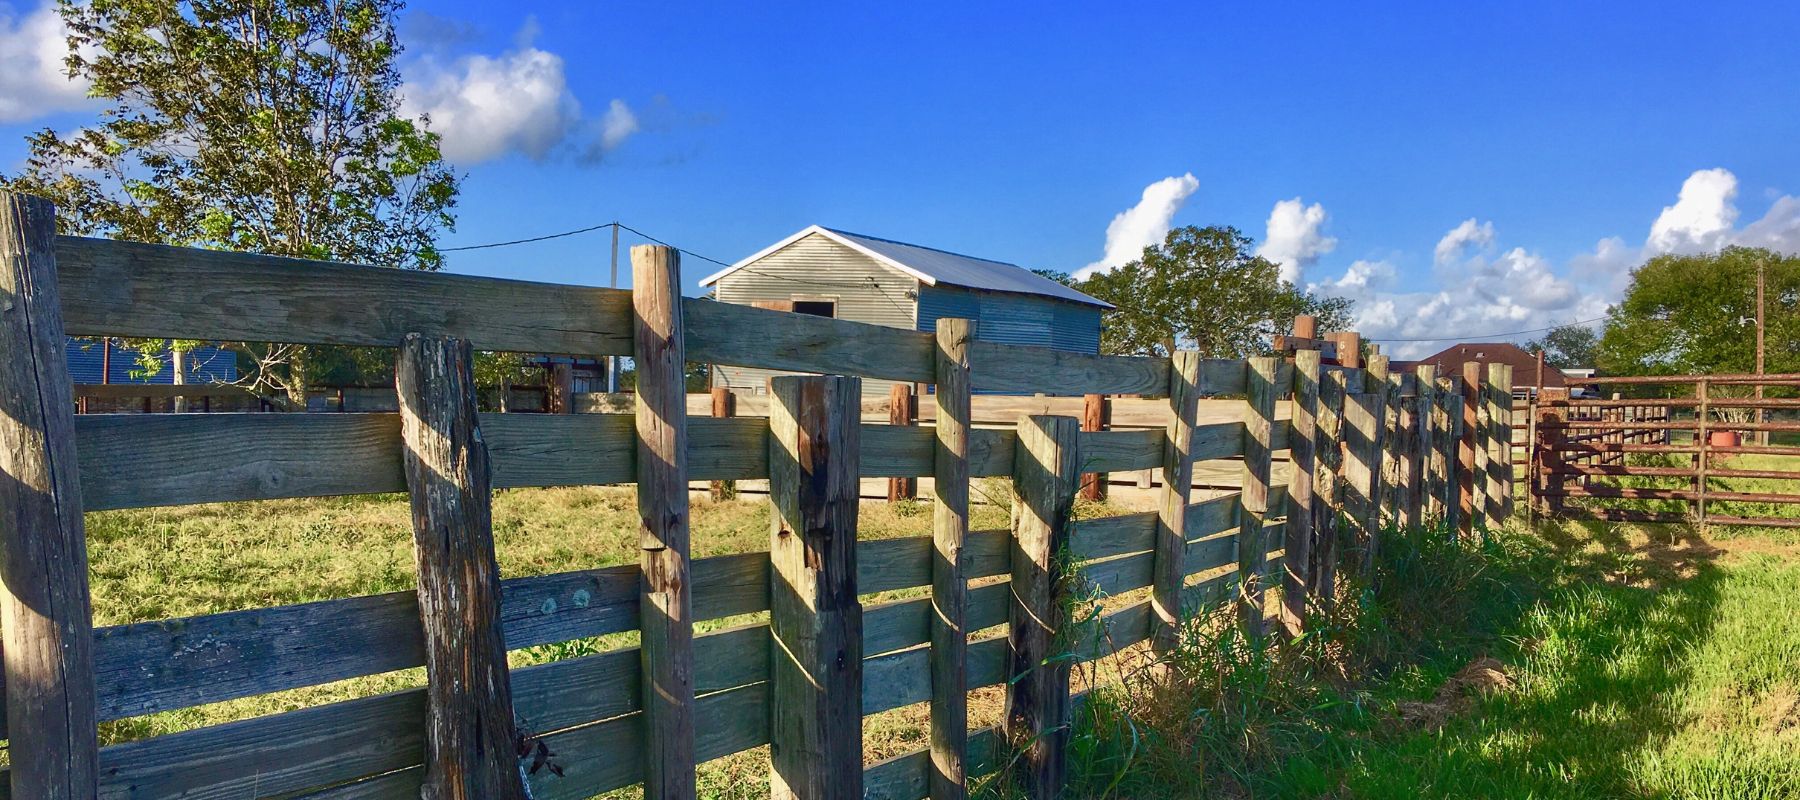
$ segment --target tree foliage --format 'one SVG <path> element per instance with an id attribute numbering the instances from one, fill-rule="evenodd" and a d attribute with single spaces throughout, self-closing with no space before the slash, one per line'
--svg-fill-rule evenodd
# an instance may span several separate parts
<path id="1" fill-rule="evenodd" d="M 1638 268 L 1622 301 L 1610 311 L 1598 349 L 1598 365 L 1610 373 L 1625 375 L 1657 374 L 1745 373 L 1754 371 L 1756 273 L 1759 263 L 1765 268 L 1766 371 L 1771 373 L 1800 372 L 1800 258 L 1761 249 L 1734 247 L 1709 255 L 1659 255 Z"/>
<path id="2" fill-rule="evenodd" d="M 1319 298 L 1280 279 L 1277 265 L 1253 253 L 1253 240 L 1228 226 L 1184 227 L 1171 230 L 1161 244 L 1146 247 L 1140 259 L 1075 283 L 1077 289 L 1118 307 L 1106 315 L 1101 339 L 1104 353 L 1162 355 L 1177 348 L 1197 350 L 1207 357 L 1234 358 L 1267 352 L 1271 335 L 1289 330 L 1293 316 L 1307 313 L 1318 317 L 1321 330 L 1341 330 L 1350 326 L 1350 301 L 1342 298 Z"/>
<path id="3" fill-rule="evenodd" d="M 8 189 L 50 197 L 59 207 L 59 226 L 68 233 L 398 267 L 437 269 L 442 261 L 433 244 L 441 231 L 450 229 L 459 180 L 441 156 L 437 134 L 399 113 L 397 57 L 400 47 L 394 25 L 399 0 L 60 0 L 60 11 L 70 31 L 68 72 L 91 83 L 91 94 L 108 102 L 99 122 L 65 134 L 47 129 L 28 137 L 29 158 L 21 174 L 0 179 Z M 356 355 L 288 345 L 238 344 L 258 367 L 254 381 L 302 400 L 309 376 Z"/>
<path id="4" fill-rule="evenodd" d="M 1530 341 L 1524 346 L 1527 351 L 1534 354 L 1542 352 L 1546 364 L 1559 369 L 1595 366 L 1600 337 L 1593 328 L 1582 325 L 1565 325 L 1550 329 L 1542 338 Z"/>

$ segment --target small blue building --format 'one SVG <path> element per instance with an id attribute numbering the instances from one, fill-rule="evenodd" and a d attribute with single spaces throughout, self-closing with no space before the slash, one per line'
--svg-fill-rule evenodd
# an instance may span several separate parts
<path id="1" fill-rule="evenodd" d="M 67 343 L 67 358 L 73 384 L 173 384 L 173 360 L 166 351 L 161 359 L 161 368 L 155 375 L 133 375 L 141 369 L 136 351 L 101 339 L 69 337 Z M 191 384 L 226 383 L 238 380 L 236 353 L 221 347 L 206 345 L 187 351 L 185 358 L 186 382 Z"/>
<path id="2" fill-rule="evenodd" d="M 974 319 L 977 340 L 1046 347 L 1090 354 L 1099 351 L 1101 316 L 1113 306 L 1017 265 L 813 225 L 701 280 L 701 285 L 714 287 L 718 301 L 836 318 L 919 331 L 934 332 L 937 319 L 948 317 Z M 714 371 L 714 385 L 755 392 L 765 391 L 767 377 L 775 371 L 723 366 Z M 864 394 L 886 396 L 890 382 L 864 380 Z"/>

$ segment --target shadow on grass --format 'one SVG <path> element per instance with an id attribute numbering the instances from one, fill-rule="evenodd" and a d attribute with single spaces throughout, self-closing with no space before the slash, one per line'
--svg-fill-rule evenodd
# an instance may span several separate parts
<path id="1" fill-rule="evenodd" d="M 1678 697 L 1687 679 L 1687 653 L 1710 632 L 1720 597 L 1721 569 L 1713 563 L 1722 552 L 1679 525 L 1636 544 L 1615 526 L 1589 522 L 1578 527 L 1545 529 L 1539 532 L 1557 563 L 1549 593 L 1502 635 L 1496 654 L 1509 664 L 1517 682 L 1515 690 L 1486 698 L 1472 712 L 1450 721 L 1442 730 L 1403 732 L 1363 752 L 1345 769 L 1341 797 L 1657 797 L 1658 791 L 1638 785 L 1635 768 L 1645 750 L 1675 733 L 1683 723 Z"/>

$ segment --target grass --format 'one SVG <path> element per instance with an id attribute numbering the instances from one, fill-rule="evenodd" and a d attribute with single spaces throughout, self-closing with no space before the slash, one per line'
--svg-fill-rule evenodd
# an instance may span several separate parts
<path id="1" fill-rule="evenodd" d="M 1459 545 L 1427 530 L 1392 536 L 1373 591 L 1354 582 L 1337 607 L 1298 642 L 1261 646 L 1244 638 L 1225 612 L 1190 625 L 1171 663 L 1173 681 L 1143 681 L 1141 655 L 1092 668 L 1078 683 L 1099 685 L 1079 715 L 1071 749 L 1071 796 L 1232 798 L 1595 797 L 1763 800 L 1800 796 L 1800 542 L 1788 531 L 1717 529 L 1705 540 L 1681 526 L 1619 526 L 1592 523 L 1503 532 Z M 404 497 L 379 496 L 95 513 L 88 518 L 96 622 L 106 625 L 413 588 L 410 522 Z M 635 560 L 635 506 L 628 488 L 498 491 L 494 514 L 499 561 L 507 577 L 602 566 Z M 110 723 L 104 739 L 116 742 L 420 684 L 421 670 L 406 671 Z M 750 500 L 693 505 L 693 550 L 698 557 L 766 548 L 767 504 Z M 708 763 L 700 776 L 702 797 L 735 799 L 767 796 L 766 754 L 759 749 Z M 870 717 L 864 741 L 870 761 L 923 744 L 926 710 L 918 705 Z M 931 525 L 928 505 L 871 503 L 861 510 L 862 538 L 923 535 Z M 634 643 L 623 635 L 515 652 L 514 664 L 536 663 Z M 987 725 L 999 716 L 1000 692 L 989 688 L 971 701 L 973 722 Z M 974 528 L 1005 527 L 1006 510 L 992 504 L 975 507 Z M 990 485 L 975 494 L 1004 500 L 1004 485 Z M 993 781 L 985 794 L 1006 798 L 1010 787 Z M 1119 514 L 1119 509 L 1087 506 L 1082 515 Z"/>

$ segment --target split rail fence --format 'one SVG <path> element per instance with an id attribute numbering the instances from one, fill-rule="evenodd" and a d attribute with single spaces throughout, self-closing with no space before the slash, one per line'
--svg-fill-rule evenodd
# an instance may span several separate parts
<path id="1" fill-rule="evenodd" d="M 634 292 L 393 270 L 55 235 L 53 206 L 25 195 L 0 195 L 0 413 L 5 719 L 10 758 L 2 795 L 14 798 L 419 798 L 582 798 L 640 782 L 652 798 L 693 797 L 695 764 L 769 743 L 776 797 L 956 798 L 1011 745 L 1023 749 L 1005 762 L 1034 797 L 1057 793 L 1070 714 L 1069 661 L 1053 653 L 1065 596 L 1077 579 L 1113 595 L 1148 587 L 1150 597 L 1107 614 L 1102 637 L 1078 645 L 1083 659 L 1134 646 L 1165 650 L 1188 613 L 1235 597 L 1242 626 L 1262 637 L 1270 599 L 1291 633 L 1310 602 L 1330 602 L 1338 563 L 1373 553 L 1381 525 L 1443 519 L 1472 531 L 1510 514 L 1510 377 L 1502 366 L 1459 377 L 1322 366 L 1318 351 L 1246 361 L 1085 355 L 978 341 L 961 319 L 922 333 L 680 297 L 678 253 L 659 246 L 632 249 Z M 89 606 L 83 511 L 378 492 L 411 493 L 418 590 L 93 629 Z M 64 357 L 65 334 L 395 347 L 400 413 L 76 415 Z M 506 580 L 496 569 L 488 499 L 493 488 L 636 483 L 641 522 L 641 563 Z M 477 414 L 470 362 L 474 350 L 632 356 L 640 379 L 633 414 Z M 96 723 L 424 665 L 426 686 L 97 748 Z M 774 521 L 769 552 L 689 560 L 688 481 L 769 479 Z M 970 425 L 971 391 L 1160 396 L 1172 421 L 1161 429 L 1082 432 L 1073 416 L 1026 415 L 1004 430 Z M 937 484 L 931 537 L 857 542 L 857 478 L 930 476 Z M 690 416 L 681 386 L 687 361 L 814 373 L 774 379 L 767 418 Z M 1158 512 L 1071 522 L 1078 473 L 1152 469 L 1166 473 Z M 859 380 L 869 378 L 932 384 L 932 426 L 861 424 Z M 930 747 L 865 767 L 863 716 L 929 702 Z M 642 645 L 509 671 L 506 651 L 632 630 Z M 1011 477 L 1014 515 L 1011 531 L 968 530 L 969 479 Z M 1190 503 L 1194 463 L 1237 458 L 1242 490 Z M 1004 684 L 1004 724 L 968 730 L 967 692 Z M 1240 420 L 1198 423 L 1201 397 L 1238 397 Z M 762 612 L 769 621 L 696 634 L 694 622 Z M 1288 450 L 1295 467 L 1286 487 L 1269 481 L 1274 451 Z M 864 605 L 867 594 L 919 587 L 930 597 Z M 525 766 L 547 753 L 556 770 Z"/>
<path id="2" fill-rule="evenodd" d="M 1800 446 L 1767 443 L 1769 434 L 1800 434 L 1800 421 L 1769 421 L 1769 412 L 1788 414 L 1800 410 L 1800 397 L 1764 397 L 1766 387 L 1790 391 L 1800 385 L 1800 374 L 1721 374 L 1709 375 L 1597 377 L 1582 382 L 1605 388 L 1670 390 L 1663 387 L 1692 386 L 1691 397 L 1625 398 L 1569 398 L 1566 393 L 1542 390 L 1531 406 L 1528 425 L 1534 430 L 1530 471 L 1531 490 L 1537 510 L 1552 516 L 1624 522 L 1687 522 L 1708 525 L 1800 527 L 1800 516 L 1719 512 L 1719 504 L 1779 507 L 1800 504 L 1800 491 L 1740 491 L 1713 486 L 1717 482 L 1740 480 L 1800 482 L 1800 469 L 1743 468 L 1726 460 L 1738 456 L 1800 456 Z M 1761 443 L 1746 443 L 1746 434 L 1753 434 Z"/>

